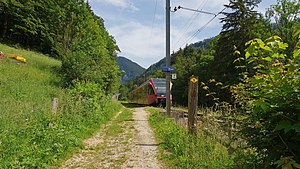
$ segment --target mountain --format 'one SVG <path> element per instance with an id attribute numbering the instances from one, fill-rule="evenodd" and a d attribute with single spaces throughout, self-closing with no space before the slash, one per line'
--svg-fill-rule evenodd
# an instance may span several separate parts
<path id="1" fill-rule="evenodd" d="M 136 63 L 124 57 L 120 56 L 116 58 L 116 60 L 119 66 L 119 69 L 125 71 L 124 75 L 123 73 L 122 76 L 122 81 L 123 83 L 135 78 L 141 75 L 145 72 L 146 69 L 142 67 Z"/>
<path id="2" fill-rule="evenodd" d="M 201 41 L 191 44 L 191 46 L 197 49 L 204 49 L 204 50 L 208 48 L 209 44 L 214 38 L 214 37 L 206 39 L 205 39 L 202 41 Z"/>
<path id="3" fill-rule="evenodd" d="M 209 42 L 211 42 L 212 41 L 214 37 L 213 38 L 205 39 L 202 41 L 198 41 L 200 42 L 193 43 L 187 46 L 190 46 L 197 49 L 202 50 L 200 49 L 204 50 L 208 48 Z M 151 74 L 149 73 L 155 70 L 161 69 L 163 68 L 161 67 L 166 65 L 165 58 L 165 57 L 159 61 L 158 62 L 151 65 L 144 73 L 147 74 Z M 176 54 L 172 54 L 170 58 L 171 58 L 171 64 L 172 66 L 175 62 L 176 58 Z"/>

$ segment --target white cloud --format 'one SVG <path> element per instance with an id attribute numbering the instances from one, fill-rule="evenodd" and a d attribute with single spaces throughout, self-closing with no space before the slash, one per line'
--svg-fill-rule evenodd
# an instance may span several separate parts
<path id="1" fill-rule="evenodd" d="M 117 26 L 111 27 L 110 33 L 115 36 L 117 43 L 121 50 L 121 54 L 135 61 L 140 60 L 139 62 L 142 66 L 146 68 L 157 61 L 164 57 L 165 37 L 164 28 L 154 27 L 151 30 L 151 26 L 147 26 L 140 23 L 132 21 L 129 21 L 124 23 Z"/>
<path id="2" fill-rule="evenodd" d="M 124 56 L 146 68 L 165 57 L 165 0 L 158 0 L 155 15 L 154 22 L 152 23 L 153 20 L 154 8 L 149 8 L 155 5 L 156 0 L 90 0 L 97 13 L 104 18 L 109 33 L 114 36 L 121 51 L 120 55 Z M 200 32 L 193 36 L 197 31 L 211 19 L 214 16 L 181 9 L 176 12 L 171 14 L 171 50 L 177 51 L 179 47 L 184 47 L 186 43 L 191 43 L 215 36 L 221 31 L 221 26 L 219 18 L 222 17 L 221 15 L 216 18 Z M 193 9 L 197 9 L 214 13 L 218 13 L 224 8 L 224 4 L 228 4 L 229 0 L 171 0 L 171 4 L 172 8 L 179 5 Z M 260 7 L 264 8 L 266 3 L 277 0 L 263 0 L 265 4 Z"/>
<path id="3" fill-rule="evenodd" d="M 101 2 L 112 5 L 118 7 L 132 11 L 138 11 L 139 9 L 135 6 L 134 6 L 132 2 L 128 0 L 101 0 Z"/>

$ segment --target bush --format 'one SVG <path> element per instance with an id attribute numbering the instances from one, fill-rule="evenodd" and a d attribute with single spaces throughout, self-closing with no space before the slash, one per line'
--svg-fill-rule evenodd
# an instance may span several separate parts
<path id="1" fill-rule="evenodd" d="M 295 161 L 300 162 L 300 144 L 300 108 L 299 104 L 300 96 L 300 72 L 299 68 L 300 60 L 300 43 L 299 41 L 292 57 L 285 54 L 287 48 L 287 44 L 283 43 L 279 37 L 275 36 L 268 39 L 264 42 L 258 38 L 250 41 L 245 45 L 249 45 L 246 51 L 245 60 L 254 67 L 255 71 L 254 75 L 245 72 L 243 82 L 231 88 L 237 103 L 240 105 L 239 112 L 247 117 L 242 122 L 243 127 L 242 134 L 247 140 L 250 146 L 257 149 L 262 158 L 260 165 L 264 168 L 274 168 L 274 165 L 285 167 L 297 166 Z"/>

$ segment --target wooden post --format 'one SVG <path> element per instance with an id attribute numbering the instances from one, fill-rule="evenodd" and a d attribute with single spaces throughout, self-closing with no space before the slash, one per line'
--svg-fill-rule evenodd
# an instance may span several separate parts
<path id="1" fill-rule="evenodd" d="M 197 135 L 196 122 L 197 111 L 198 103 L 198 77 L 194 76 L 193 75 L 190 79 L 189 84 L 188 105 L 188 129 L 189 133 L 193 134 L 195 136 Z"/>
<path id="2" fill-rule="evenodd" d="M 56 114 L 58 109 L 58 98 L 54 98 L 53 101 L 53 113 Z"/>

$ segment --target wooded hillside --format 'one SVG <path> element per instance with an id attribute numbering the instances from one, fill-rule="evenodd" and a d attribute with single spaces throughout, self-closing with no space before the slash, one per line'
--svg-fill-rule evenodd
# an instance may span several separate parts
<path id="1" fill-rule="evenodd" d="M 24 47 L 41 51 L 62 60 L 62 68 L 61 72 L 64 77 L 64 81 L 66 85 L 70 85 L 75 80 L 93 81 L 101 84 L 103 89 L 108 93 L 116 91 L 118 87 L 120 74 L 115 59 L 118 48 L 113 37 L 109 35 L 105 28 L 103 19 L 95 15 L 91 9 L 90 5 L 83 0 L 66 0 L 62 1 L 52 0 L 37 0 L 33 1 L 29 0 L 0 0 L 0 36 L 2 42 L 14 44 L 18 44 Z"/>

